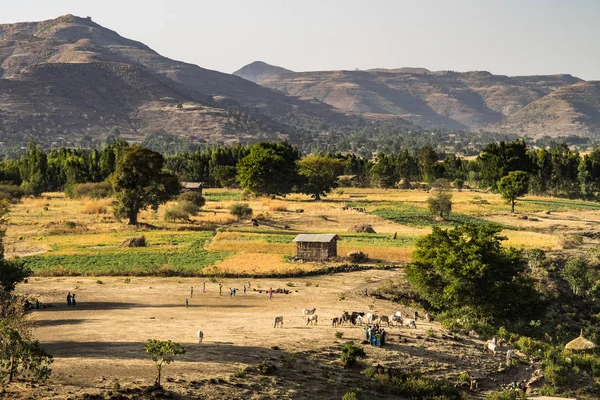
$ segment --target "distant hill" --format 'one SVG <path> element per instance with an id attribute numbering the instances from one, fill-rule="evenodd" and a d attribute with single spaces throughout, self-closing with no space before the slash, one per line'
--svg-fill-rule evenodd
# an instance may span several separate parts
<path id="1" fill-rule="evenodd" d="M 259 83 L 276 75 L 283 73 L 293 73 L 293 71 L 280 67 L 271 65 L 261 61 L 256 61 L 249 64 L 234 72 L 232 74 L 256 83 Z"/>
<path id="2" fill-rule="evenodd" d="M 394 115 L 426 128 L 439 127 L 448 129 L 469 130 L 487 129 L 504 131 L 523 128 L 520 124 L 510 124 L 510 117 L 532 103 L 541 99 L 559 89 L 568 87 L 583 81 L 570 75 L 528 76 L 511 77 L 479 71 L 461 73 L 450 71 L 432 71 L 422 68 L 402 68 L 393 70 L 377 69 L 362 71 L 328 71 L 276 74 L 260 83 L 264 86 L 278 90 L 284 93 L 306 99 L 317 99 L 345 111 L 373 115 Z M 560 127 L 565 125 L 557 125 L 556 129 L 521 131 L 544 135 L 568 135 L 573 129 L 563 132 Z M 585 105 L 593 99 L 591 95 L 576 102 Z M 546 117 L 542 115 L 528 115 L 536 121 L 543 121 Z M 591 119 L 580 119 L 584 125 L 597 123 Z M 552 124 L 552 120 L 545 120 L 546 125 Z"/>
<path id="3" fill-rule="evenodd" d="M 521 135 L 527 135 L 537 137 L 546 135 L 551 137 L 568 135 L 587 136 L 594 134 L 600 134 L 600 81 L 587 81 L 577 83 L 573 85 L 562 87 L 543 97 L 532 102 L 506 119 L 503 123 L 499 124 L 496 128 L 505 131 L 511 131 Z"/>
<path id="4" fill-rule="evenodd" d="M 217 142 L 271 140 L 288 137 L 297 130 L 286 122 L 293 119 L 294 126 L 321 121 L 346 123 L 353 120 L 348 114 L 318 101 L 298 99 L 256 84 L 239 77 L 214 71 L 163 57 L 142 43 L 127 39 L 89 19 L 67 15 L 48 21 L 0 25 L 0 141 L 13 142 L 30 136 L 48 142 L 75 143 L 80 136 L 103 137 L 114 127 L 118 127 L 126 138 L 136 141 L 151 133 L 165 132 L 199 141 Z"/>

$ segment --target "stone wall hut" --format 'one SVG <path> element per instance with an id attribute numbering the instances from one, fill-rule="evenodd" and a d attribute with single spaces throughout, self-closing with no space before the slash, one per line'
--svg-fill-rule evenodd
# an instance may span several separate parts
<path id="1" fill-rule="evenodd" d="M 337 240 L 340 238 L 335 234 L 298 234 L 294 240 L 297 245 L 297 252 L 296 257 L 305 261 L 323 261 L 331 257 L 337 257 Z"/>
<path id="2" fill-rule="evenodd" d="M 181 188 L 182 186 L 181 193 L 192 191 L 195 192 L 202 194 L 203 188 L 203 183 L 201 182 L 181 182 Z"/>

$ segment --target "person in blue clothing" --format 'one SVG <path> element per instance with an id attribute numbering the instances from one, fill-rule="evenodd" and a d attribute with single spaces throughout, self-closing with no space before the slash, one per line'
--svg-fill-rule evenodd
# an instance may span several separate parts
<path id="1" fill-rule="evenodd" d="M 67 304 L 69 306 L 71 306 L 72 302 L 71 293 L 69 292 L 67 296 L 67 300 L 66 298 Z"/>
<path id="2" fill-rule="evenodd" d="M 189 304 L 187 297 L 185 301 L 186 308 L 188 308 L 188 304 Z"/>

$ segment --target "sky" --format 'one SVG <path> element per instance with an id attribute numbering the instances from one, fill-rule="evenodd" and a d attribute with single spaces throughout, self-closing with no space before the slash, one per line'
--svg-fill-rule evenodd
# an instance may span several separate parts
<path id="1" fill-rule="evenodd" d="M 600 80 L 600 0 L 294 0 L 101 0 L 27 0 L 23 2 L 0 0 L 0 23 L 9 23 L 50 19 L 66 14 L 91 17 L 96 22 L 128 38 L 140 41 L 167 57 L 230 73 L 253 61 L 259 60 L 297 71 L 414 67 L 422 67 L 432 70 L 472 71 L 482 70 L 505 75 L 526 75 L 568 73 L 587 80 Z"/>

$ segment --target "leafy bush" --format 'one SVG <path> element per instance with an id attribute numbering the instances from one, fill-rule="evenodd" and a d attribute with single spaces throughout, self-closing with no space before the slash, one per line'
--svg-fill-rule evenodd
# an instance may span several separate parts
<path id="1" fill-rule="evenodd" d="M 0 184 L 0 200 L 7 200 L 12 202 L 17 200 L 21 198 L 24 194 L 23 190 L 19 186 L 7 184 Z"/>
<path id="2" fill-rule="evenodd" d="M 294 364 L 295 364 L 299 357 L 298 353 L 291 353 L 287 355 L 286 355 L 284 359 L 285 366 L 288 368 L 292 368 Z"/>
<path id="3" fill-rule="evenodd" d="M 343 337 L 344 333 L 340 331 L 336 331 L 335 333 L 335 337 L 339 339 L 341 339 Z"/>
<path id="4" fill-rule="evenodd" d="M 176 207 L 179 208 L 190 215 L 195 216 L 197 215 L 200 209 L 200 207 L 196 205 L 196 204 L 192 202 L 187 200 L 183 200 L 178 203 Z"/>
<path id="5" fill-rule="evenodd" d="M 361 398 L 360 394 L 361 392 L 360 388 L 356 388 L 348 392 L 343 395 L 342 400 L 360 400 Z"/>
<path id="6" fill-rule="evenodd" d="M 521 392 L 517 392 L 516 390 L 504 390 L 504 391 L 496 393 L 494 393 L 486 397 L 486 400 L 521 400 L 521 399 L 525 400 L 527 399 L 527 395 L 526 394 Z"/>
<path id="7" fill-rule="evenodd" d="M 167 209 L 164 214 L 164 219 L 167 221 L 176 222 L 176 220 L 189 221 L 190 219 L 190 213 L 185 210 L 177 205 Z"/>
<path id="8" fill-rule="evenodd" d="M 358 358 L 365 358 L 366 354 L 364 350 L 361 346 L 356 345 L 352 343 L 348 343 L 342 346 L 341 362 L 344 367 L 351 367 L 355 365 Z"/>
<path id="9" fill-rule="evenodd" d="M 205 199 L 200 193 L 192 191 L 188 191 L 190 192 L 185 192 L 181 194 L 177 197 L 178 202 L 188 201 L 192 203 L 198 207 L 198 208 L 202 208 L 205 204 L 206 200 Z"/>
<path id="10" fill-rule="evenodd" d="M 235 216 L 238 220 L 238 221 L 251 215 L 252 215 L 253 210 L 247 205 L 249 204 L 241 203 L 236 203 L 231 206 L 229 210 L 231 215 Z"/>
<path id="11" fill-rule="evenodd" d="M 256 365 L 258 372 L 264 375 L 268 375 L 274 372 L 276 368 L 274 365 L 270 363 L 265 360 L 262 361 L 262 362 Z"/>
<path id="12" fill-rule="evenodd" d="M 244 378 L 247 374 L 247 372 L 245 368 L 241 368 L 237 370 L 234 375 L 238 378 Z"/>
<path id="13" fill-rule="evenodd" d="M 84 198 L 84 197 L 91 198 L 107 198 L 113 196 L 113 190 L 111 184 L 108 182 L 101 182 L 99 183 L 83 183 L 71 185 L 65 188 L 65 193 L 67 197 L 75 199 Z"/>
<path id="14" fill-rule="evenodd" d="M 70 229 L 74 229 L 78 226 L 77 225 L 75 222 L 71 221 L 66 221 L 65 224 L 66 227 Z"/>

